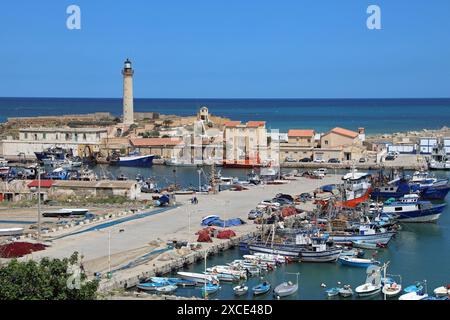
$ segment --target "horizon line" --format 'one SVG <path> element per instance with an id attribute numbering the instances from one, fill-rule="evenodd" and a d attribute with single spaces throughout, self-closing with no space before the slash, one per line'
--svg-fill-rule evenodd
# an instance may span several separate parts
<path id="1" fill-rule="evenodd" d="M 234 98 L 206 97 L 185 97 L 181 98 L 159 97 L 134 97 L 134 100 L 450 100 L 450 97 L 387 97 L 379 98 L 368 97 L 338 98 L 308 98 L 304 97 L 300 98 L 272 98 L 268 97 L 262 98 L 252 97 L 240 98 L 232 97 Z M 98 99 L 98 100 L 102 99 L 119 100 L 123 99 L 123 97 L 75 97 L 43 96 L 0 96 L 0 99 Z"/>

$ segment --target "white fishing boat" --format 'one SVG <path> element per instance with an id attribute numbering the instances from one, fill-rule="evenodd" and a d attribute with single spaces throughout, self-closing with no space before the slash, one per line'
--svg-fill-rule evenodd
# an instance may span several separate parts
<path id="1" fill-rule="evenodd" d="M 383 284 L 382 293 L 388 298 L 394 297 L 400 294 L 402 290 L 401 280 L 401 276 L 399 274 L 398 276 L 388 275 L 389 277 L 385 276 L 382 280 L 384 279 Z M 400 281 L 395 281 L 393 277 L 398 277 Z"/>
<path id="2" fill-rule="evenodd" d="M 382 288 L 381 283 L 381 268 L 376 266 L 369 266 L 366 271 L 367 275 L 365 283 L 355 288 L 355 291 L 358 296 L 363 297 L 372 296 L 380 293 Z"/>
<path id="3" fill-rule="evenodd" d="M 299 273 L 296 273 L 297 279 L 297 281 L 294 285 L 294 283 L 290 281 L 284 282 L 276 287 L 275 286 L 274 292 L 274 296 L 277 297 L 284 297 L 289 296 L 296 293 L 297 292 L 299 287 L 298 282 Z"/>
<path id="4" fill-rule="evenodd" d="M 219 282 L 219 279 L 214 275 L 198 273 L 188 272 L 178 272 L 178 275 L 183 279 L 195 281 L 198 283 L 202 283 L 202 284 L 206 283 Z"/>
<path id="5" fill-rule="evenodd" d="M 339 295 L 345 298 L 353 296 L 354 293 L 353 290 L 350 285 L 344 285 L 343 287 L 339 289 Z"/>
<path id="6" fill-rule="evenodd" d="M 0 236 L 19 236 L 23 234 L 24 230 L 24 228 L 0 228 Z"/>
<path id="7" fill-rule="evenodd" d="M 450 290 L 448 286 L 442 286 L 437 288 L 433 291 L 436 297 L 443 297 L 450 296 Z"/>
<path id="8" fill-rule="evenodd" d="M 224 265 L 217 265 L 219 266 L 214 266 L 206 269 L 207 272 L 213 274 L 226 274 L 245 279 L 246 277 L 246 272 L 243 270 L 237 269 L 230 266 Z"/>
<path id="9" fill-rule="evenodd" d="M 421 300 L 428 297 L 428 294 L 425 293 L 423 294 L 419 292 L 411 292 L 404 294 L 399 297 L 399 300 Z"/>
<path id="10" fill-rule="evenodd" d="M 233 290 L 235 295 L 238 296 L 242 296 L 247 294 L 249 288 L 248 287 L 248 286 L 243 285 L 239 285 L 233 288 Z"/>

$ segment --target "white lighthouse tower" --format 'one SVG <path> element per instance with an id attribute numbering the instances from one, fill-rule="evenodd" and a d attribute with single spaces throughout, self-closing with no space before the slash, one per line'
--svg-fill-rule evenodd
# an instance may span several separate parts
<path id="1" fill-rule="evenodd" d="M 127 59 L 124 64 L 124 69 L 122 70 L 123 78 L 123 123 L 126 125 L 130 125 L 134 123 L 133 99 L 133 77 L 134 71 L 132 68 L 131 63 L 129 59 Z"/>

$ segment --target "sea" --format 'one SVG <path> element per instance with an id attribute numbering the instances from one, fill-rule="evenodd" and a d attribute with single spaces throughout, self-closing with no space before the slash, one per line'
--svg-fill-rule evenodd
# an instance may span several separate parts
<path id="1" fill-rule="evenodd" d="M 314 129 L 318 132 L 324 132 L 337 126 L 355 130 L 359 127 L 365 127 L 367 134 L 377 134 L 426 129 L 439 129 L 445 126 L 450 126 L 450 99 L 445 99 L 134 99 L 134 107 L 136 112 L 158 112 L 162 114 L 173 114 L 182 116 L 195 115 L 201 106 L 207 106 L 211 114 L 241 121 L 258 120 L 266 121 L 269 129 L 277 129 L 281 132 L 296 128 L 300 129 L 305 128 Z M 66 98 L 0 98 L 0 122 L 5 122 L 8 117 L 18 117 L 91 113 L 96 112 L 109 112 L 116 116 L 122 116 L 122 99 Z"/>
<path id="2" fill-rule="evenodd" d="M 256 120 L 266 120 L 268 128 L 275 129 L 285 132 L 291 128 L 312 128 L 319 132 L 324 132 L 336 126 L 354 129 L 365 127 L 368 134 L 378 134 L 427 129 L 439 129 L 445 126 L 450 126 L 450 99 L 319 99 L 315 100 L 299 99 L 135 99 L 135 111 L 159 112 L 165 114 L 194 115 L 201 106 L 207 106 L 212 114 L 241 121 Z M 400 275 L 403 286 L 411 285 L 418 281 L 426 280 L 429 294 L 435 288 L 450 283 L 450 209 L 448 205 L 441 217 L 436 223 L 426 224 L 402 224 L 402 229 L 390 243 L 388 248 L 375 251 L 366 250 L 366 257 L 373 257 L 382 262 L 389 262 L 388 274 Z M 285 299 L 311 300 L 316 299 L 328 299 L 324 291 L 323 284 L 328 288 L 340 285 L 349 284 L 354 288 L 364 282 L 366 278 L 365 269 L 348 267 L 335 263 L 292 263 L 278 268 L 266 275 L 265 279 L 275 286 L 285 281 L 296 281 L 296 276 L 291 273 L 299 273 L 299 291 L 294 295 Z M 110 112 L 117 116 L 121 115 L 122 104 L 121 99 L 73 99 L 51 98 L 0 98 L 0 122 L 6 121 L 8 117 L 74 114 L 98 112 Z M 196 168 L 177 168 L 158 166 L 144 170 L 133 168 L 117 168 L 101 165 L 94 168 L 97 173 L 109 175 L 113 178 L 123 174 L 132 179 L 139 173 L 145 178 L 154 178 L 161 187 L 176 182 L 184 187 L 197 186 L 199 177 Z M 236 248 L 208 258 L 207 266 L 222 265 L 242 257 L 242 253 Z M 214 299 L 255 299 L 261 300 L 274 299 L 272 294 L 254 298 L 249 294 L 243 297 L 235 298 L 232 289 L 233 285 L 224 283 L 218 293 L 209 298 Z M 200 288 L 186 289 L 179 288 L 176 295 L 191 297 L 201 297 Z M 238 169 L 223 169 L 222 175 L 244 178 L 250 171 Z M 205 263 L 201 262 L 187 267 L 185 271 L 203 272 Z M 436 171 L 436 176 L 442 178 L 450 178 L 450 172 Z M 247 284 L 250 288 L 263 280 L 258 278 L 251 278 Z M 200 183 L 205 184 L 209 171 L 200 174 Z M 380 294 L 369 299 L 383 299 Z M 445 201 L 450 202 L 450 194 Z"/>

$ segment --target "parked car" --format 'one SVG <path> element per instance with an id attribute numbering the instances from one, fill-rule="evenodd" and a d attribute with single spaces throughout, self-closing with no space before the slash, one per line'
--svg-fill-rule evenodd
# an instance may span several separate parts
<path id="1" fill-rule="evenodd" d="M 248 219 L 253 220 L 259 218 L 263 216 L 263 212 L 259 210 L 255 209 L 254 209 L 250 211 L 248 215 Z"/>
<path id="2" fill-rule="evenodd" d="M 340 160 L 336 158 L 332 158 L 328 160 L 328 163 L 340 163 Z"/>
<path id="3" fill-rule="evenodd" d="M 290 157 L 286 157 L 285 160 L 285 162 L 296 162 L 296 160 L 294 158 Z"/>
<path id="4" fill-rule="evenodd" d="M 314 161 L 312 162 L 317 163 L 325 163 L 325 160 L 321 159 L 314 159 Z"/>
<path id="5" fill-rule="evenodd" d="M 271 201 L 281 204 L 279 205 L 291 205 L 293 202 L 285 198 L 275 198 Z"/>
<path id="6" fill-rule="evenodd" d="M 366 158 L 360 158 L 359 161 L 359 163 L 365 163 L 366 162 Z"/>
<path id="7" fill-rule="evenodd" d="M 395 156 L 393 155 L 387 155 L 385 158 L 386 161 L 391 161 L 395 160 Z"/>
<path id="8" fill-rule="evenodd" d="M 317 175 L 323 174 L 321 175 L 326 175 L 328 171 L 326 168 L 320 168 L 318 169 L 313 171 L 314 174 L 319 174 Z"/>
<path id="9" fill-rule="evenodd" d="M 299 162 L 312 162 L 311 158 L 302 158 L 304 159 L 300 159 Z"/>

